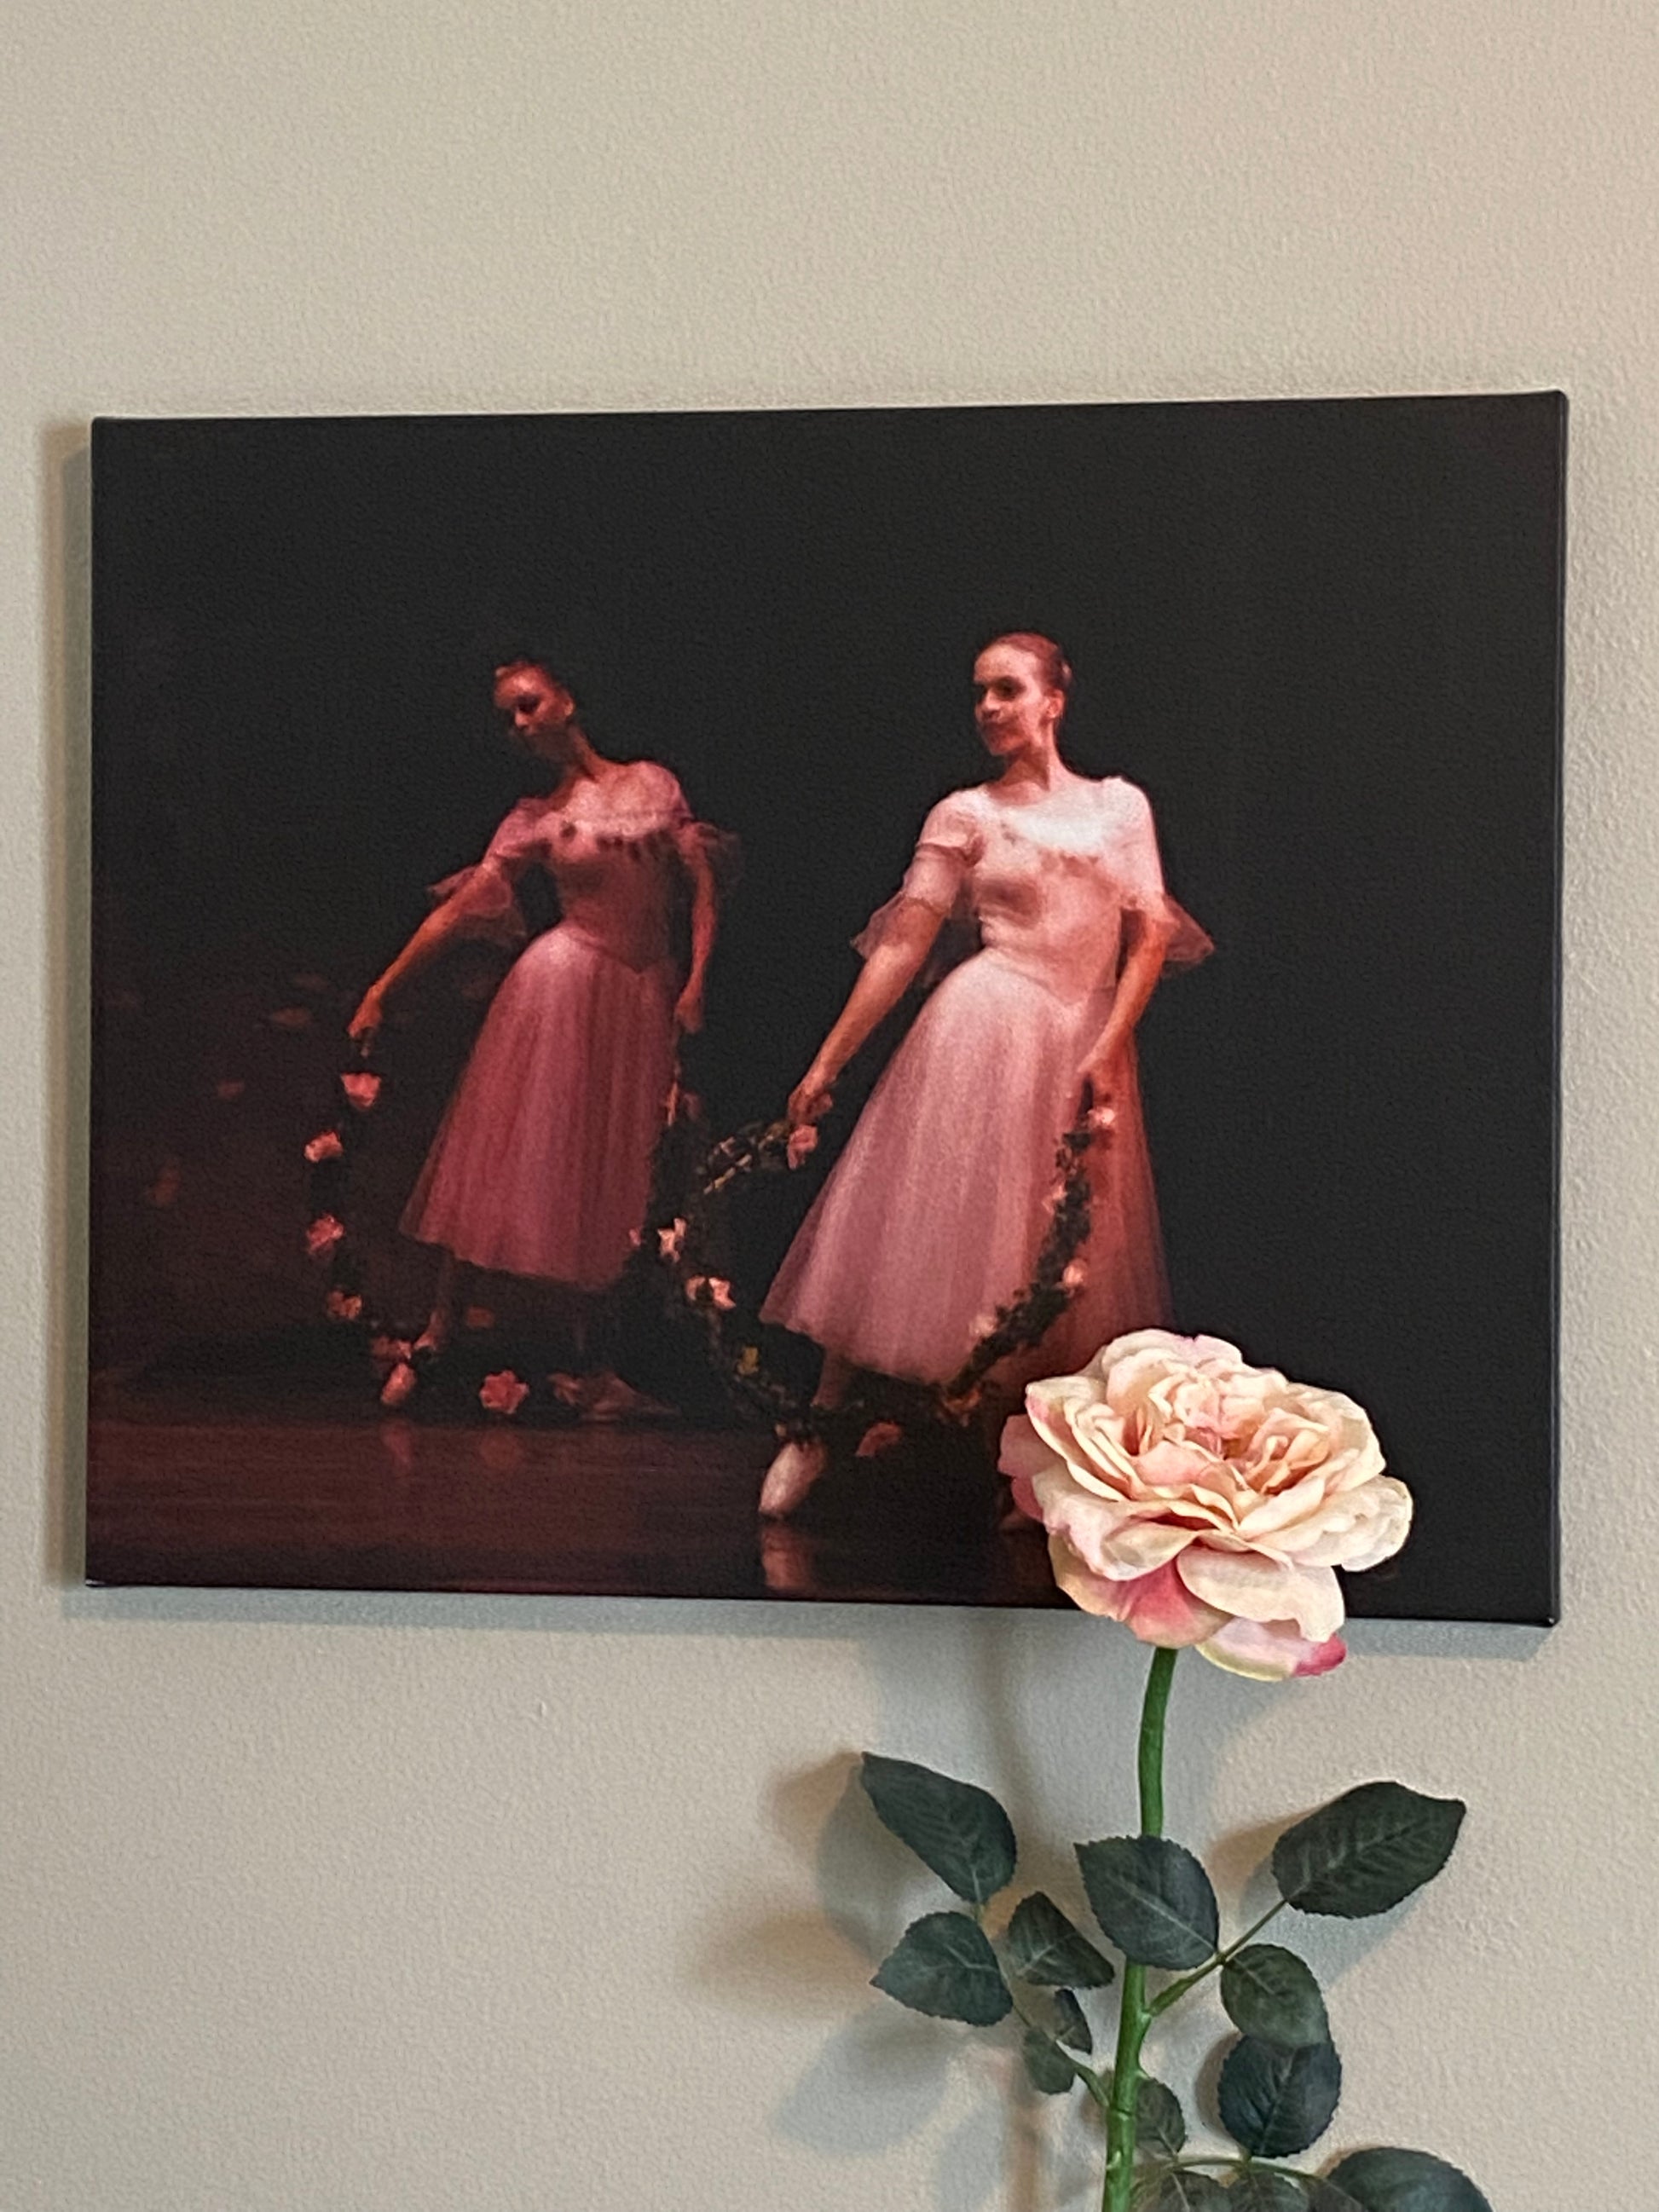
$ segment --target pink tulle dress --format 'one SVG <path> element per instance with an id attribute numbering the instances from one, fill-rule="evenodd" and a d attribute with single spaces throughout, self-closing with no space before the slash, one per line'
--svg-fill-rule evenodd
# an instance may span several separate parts
<path id="1" fill-rule="evenodd" d="M 930 1383 L 951 1378 L 1002 1305 L 1029 1282 L 1048 1219 L 1057 1142 L 1079 1110 L 1081 1069 L 1110 1012 L 1129 913 L 1153 915 L 1173 927 L 1170 956 L 1189 962 L 1210 949 L 1207 938 L 1165 894 L 1150 803 L 1133 784 L 1114 779 L 1073 781 L 1030 800 L 987 784 L 952 793 L 929 812 L 900 893 L 858 942 L 867 955 L 888 914 L 904 899 L 977 927 L 980 947 L 933 989 L 872 1094 L 838 1161 L 794 1240 L 763 1305 L 763 1318 L 803 1334 L 863 1369 Z M 1169 1302 L 1158 1214 L 1132 1054 L 1127 1054 L 1109 1140 L 1091 1153 L 1092 1206 L 1084 1287 L 1045 1342 L 1033 1371 L 1063 1371 L 1126 1329 L 1169 1324 Z"/>
<path id="2" fill-rule="evenodd" d="M 594 1292 L 619 1277 L 643 1220 L 675 1056 L 674 1008 L 683 977 L 673 940 L 690 842 L 702 837 L 675 777 L 658 764 L 638 761 L 600 781 L 579 780 L 563 801 L 526 798 L 505 817 L 479 865 L 441 887 L 477 933 L 511 938 L 516 916 L 512 887 L 526 869 L 539 866 L 555 879 L 562 918 L 521 952 L 499 988 L 401 1219 L 404 1232 L 480 1267 Z"/>

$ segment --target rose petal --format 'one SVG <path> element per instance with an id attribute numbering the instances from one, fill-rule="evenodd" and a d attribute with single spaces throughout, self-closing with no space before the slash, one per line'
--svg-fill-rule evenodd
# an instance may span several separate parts
<path id="1" fill-rule="evenodd" d="M 1203 1540 L 1182 1555 L 1179 1572 L 1194 1595 L 1224 1613 L 1255 1621 L 1293 1620 L 1305 1637 L 1322 1643 L 1335 1634 L 1345 1619 L 1345 1607 L 1334 1573 L 1328 1567 L 1303 1568 L 1267 1559 L 1254 1552 L 1222 1550 Z"/>
<path id="2" fill-rule="evenodd" d="M 1096 1576 L 1063 1536 L 1050 1534 L 1049 1558 L 1057 1584 L 1083 1611 L 1122 1622 L 1141 1640 L 1174 1649 L 1199 1644 L 1224 1626 L 1225 1616 L 1195 1601 L 1170 1566 L 1125 1582 Z"/>
<path id="3" fill-rule="evenodd" d="M 1200 1531 L 1170 1522 L 1152 1507 L 1140 1508 L 1100 1498 L 1073 1482 L 1066 1472 L 1039 1471 L 1030 1479 L 1045 1524 L 1051 1533 L 1063 1534 L 1094 1573 L 1113 1579 L 1134 1579 L 1159 1567 L 1192 1545 Z"/>
<path id="4" fill-rule="evenodd" d="M 1051 1446 L 1038 1434 L 1029 1417 L 1023 1413 L 1010 1417 L 1005 1423 L 1001 1432 L 998 1462 L 999 1471 L 1012 1479 L 1030 1478 L 1038 1471 L 1060 1468 L 1064 1463 Z"/>
<path id="5" fill-rule="evenodd" d="M 1301 1637 L 1291 1621 L 1260 1622 L 1234 1618 L 1198 1644 L 1200 1654 L 1224 1670 L 1258 1680 L 1282 1680 L 1294 1676 L 1316 1675 L 1330 1671 L 1345 1659 L 1347 1649 L 1340 1636 L 1317 1642 Z"/>

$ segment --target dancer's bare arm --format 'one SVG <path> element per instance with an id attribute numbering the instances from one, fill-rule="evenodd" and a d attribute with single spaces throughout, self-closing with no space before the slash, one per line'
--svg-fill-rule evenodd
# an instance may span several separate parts
<path id="1" fill-rule="evenodd" d="M 690 969 L 676 1006 L 675 1020 L 681 1031 L 696 1034 L 703 1027 L 706 975 L 717 936 L 719 915 L 716 884 L 708 854 L 700 845 L 692 844 L 682 857 L 691 883 L 692 900 L 690 917 L 691 957 Z"/>
<path id="2" fill-rule="evenodd" d="M 434 908 L 422 922 L 389 965 L 367 991 L 348 1027 L 348 1034 L 365 1052 L 371 1047 L 385 1018 L 386 1001 L 394 989 L 432 960 L 442 948 L 464 930 L 474 918 L 476 904 L 453 896 Z M 510 897 L 510 888 L 502 884 Z"/>
<path id="3" fill-rule="evenodd" d="M 830 1108 L 835 1081 L 866 1039 L 895 1006 L 920 972 L 937 938 L 944 917 L 916 899 L 904 898 L 886 919 L 881 939 L 871 952 L 843 1009 L 788 1102 L 789 1118 L 797 1127 L 818 1121 Z"/>
<path id="4" fill-rule="evenodd" d="M 1109 1016 L 1079 1073 L 1091 1085 L 1097 1104 L 1103 1103 L 1113 1089 L 1123 1049 L 1131 1038 L 1161 975 L 1172 931 L 1162 918 L 1141 914 L 1133 918 L 1134 941 L 1120 975 Z"/>

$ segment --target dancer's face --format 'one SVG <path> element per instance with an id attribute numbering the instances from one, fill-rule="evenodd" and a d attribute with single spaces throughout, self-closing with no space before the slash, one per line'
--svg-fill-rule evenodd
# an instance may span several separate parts
<path id="1" fill-rule="evenodd" d="M 573 696 L 564 686 L 538 667 L 527 665 L 507 668 L 497 674 L 494 690 L 495 708 L 508 720 L 515 739 L 526 751 L 548 760 L 562 761 L 568 756 L 575 709 Z"/>
<path id="2" fill-rule="evenodd" d="M 981 652 L 974 665 L 975 715 L 983 744 L 994 757 L 1004 758 L 1050 742 L 1064 707 L 1064 694 L 1043 683 L 1040 664 L 1023 647 L 996 642 Z"/>

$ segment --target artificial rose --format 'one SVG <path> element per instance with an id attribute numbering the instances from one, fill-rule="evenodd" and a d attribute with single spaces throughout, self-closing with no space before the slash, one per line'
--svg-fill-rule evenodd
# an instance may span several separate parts
<path id="1" fill-rule="evenodd" d="M 356 1112 L 365 1113 L 370 1111 L 376 1103 L 382 1084 L 381 1077 L 370 1072 L 353 1071 L 342 1073 L 340 1079 L 342 1089 L 348 1102 Z"/>
<path id="2" fill-rule="evenodd" d="M 331 1128 L 320 1133 L 307 1142 L 304 1148 L 304 1156 L 309 1163 L 315 1164 L 342 1157 L 344 1146 L 337 1132 Z"/>
<path id="3" fill-rule="evenodd" d="M 359 1294 L 347 1292 L 336 1286 L 328 1291 L 325 1303 L 327 1317 L 338 1322 L 354 1322 L 361 1317 L 363 1309 L 363 1300 Z"/>
<path id="4" fill-rule="evenodd" d="M 1024 1413 L 1005 1425 L 1000 1460 L 1020 1507 L 1046 1526 L 1055 1580 L 1082 1609 L 1121 1620 L 1144 1642 L 1196 1648 L 1219 1666 L 1260 1680 L 1323 1672 L 1341 1662 L 1344 1602 L 1334 1570 L 1364 1571 L 1398 1552 L 1409 1529 L 1413 1500 L 1404 1484 L 1383 1474 L 1383 1458 L 1367 1415 L 1346 1396 L 1246 1364 L 1237 1347 L 1218 1340 L 1146 1329 L 1106 1345 L 1081 1373 L 1030 1383 Z"/>

